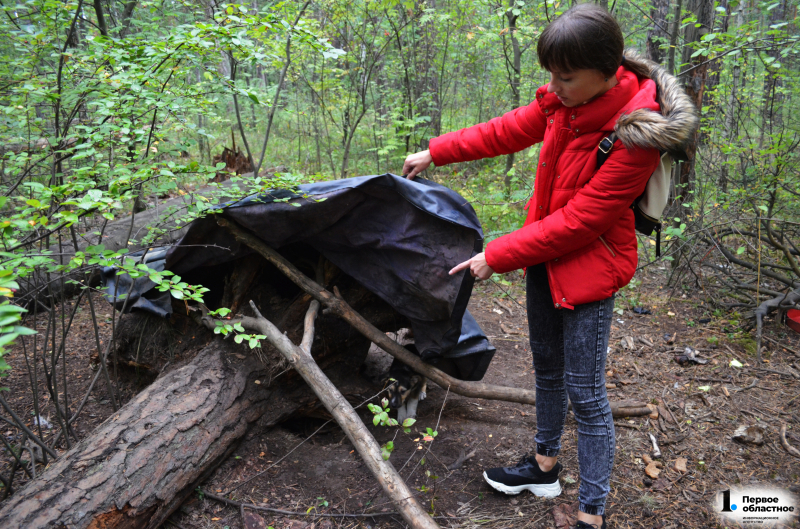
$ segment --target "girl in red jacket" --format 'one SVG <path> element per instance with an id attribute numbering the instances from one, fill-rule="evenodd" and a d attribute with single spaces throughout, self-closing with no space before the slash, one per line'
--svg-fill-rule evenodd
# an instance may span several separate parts
<path id="1" fill-rule="evenodd" d="M 509 495 L 528 490 L 540 497 L 554 497 L 560 494 L 558 455 L 569 396 L 578 426 L 578 454 L 580 477 L 578 527 L 606 527 L 604 516 L 615 446 L 614 425 L 605 389 L 605 365 L 615 293 L 632 279 L 638 260 L 632 203 L 641 194 L 663 151 L 682 158 L 686 142 L 693 136 L 698 122 L 694 106 L 673 78 L 659 66 L 628 51 L 623 56 L 624 40 L 616 20 L 604 9 L 594 4 L 581 4 L 565 12 L 544 30 L 536 48 L 541 65 L 550 73 L 550 83 L 538 89 L 534 102 L 484 123 L 431 139 L 430 149 L 407 156 L 402 172 L 412 179 L 433 162 L 436 166 L 513 153 L 542 141 L 535 182 L 535 193 L 527 205 L 528 213 L 523 228 L 489 242 L 485 251 L 452 268 L 451 275 L 466 269 L 477 279 L 526 267 L 529 333 L 536 378 L 536 413 L 535 458 L 524 458 L 514 467 L 488 469 L 483 476 L 492 487 Z M 617 138 L 607 161 L 597 169 L 597 144 L 614 132 Z"/>

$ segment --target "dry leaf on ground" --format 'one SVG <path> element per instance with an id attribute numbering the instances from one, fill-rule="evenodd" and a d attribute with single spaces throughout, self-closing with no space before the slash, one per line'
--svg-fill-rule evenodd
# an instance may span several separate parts
<path id="1" fill-rule="evenodd" d="M 645 469 L 645 473 L 652 479 L 657 479 L 661 471 L 660 469 L 663 465 L 657 461 L 653 461 L 649 463 Z"/>
<path id="2" fill-rule="evenodd" d="M 577 522 L 576 518 L 578 509 L 578 503 L 576 502 L 570 504 L 561 504 L 554 507 L 552 511 L 555 523 L 557 529 L 569 529 L 574 526 Z"/>

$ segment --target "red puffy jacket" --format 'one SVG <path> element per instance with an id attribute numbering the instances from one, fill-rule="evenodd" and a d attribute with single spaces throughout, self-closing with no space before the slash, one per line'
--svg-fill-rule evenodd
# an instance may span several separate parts
<path id="1" fill-rule="evenodd" d="M 535 192 L 527 206 L 527 218 L 522 228 L 490 242 L 485 249 L 487 262 L 496 272 L 501 273 L 545 262 L 555 307 L 572 309 L 576 305 L 608 298 L 632 279 L 638 260 L 632 203 L 643 191 L 660 158 L 659 150 L 679 150 L 696 127 L 694 107 L 672 77 L 652 63 L 633 57 L 641 70 L 648 72 L 652 78 L 640 77 L 626 67 L 631 65 L 631 57 L 617 72 L 618 84 L 593 101 L 577 107 L 564 107 L 545 85 L 538 89 L 535 101 L 488 122 L 437 137 L 430 141 L 430 151 L 436 166 L 517 152 L 543 140 L 535 181 Z M 605 164 L 596 171 L 596 155 L 599 142 L 615 128 L 619 139 Z"/>

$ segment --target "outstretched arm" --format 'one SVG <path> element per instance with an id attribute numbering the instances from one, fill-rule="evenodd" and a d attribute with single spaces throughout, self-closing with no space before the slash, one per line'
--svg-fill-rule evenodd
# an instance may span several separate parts
<path id="1" fill-rule="evenodd" d="M 546 125 L 545 114 L 540 110 L 538 101 L 535 101 L 524 107 L 520 107 L 490 121 L 439 136 L 430 140 L 430 149 L 412 154 L 406 158 L 403 168 L 403 173 L 411 180 L 432 163 L 441 166 L 446 164 L 473 160 L 517 152 L 543 141 Z"/>
<path id="2" fill-rule="evenodd" d="M 593 242 L 623 216 L 635 199 L 640 196 L 660 159 L 659 152 L 655 149 L 638 148 L 630 150 L 621 147 L 616 149 L 606 163 L 578 193 L 563 207 L 542 219 L 494 240 L 487 245 L 488 263 L 499 273 L 534 265 L 560 257 Z"/>
<path id="3" fill-rule="evenodd" d="M 545 113 L 540 109 L 538 101 L 534 101 L 528 105 L 515 109 L 490 121 L 456 131 L 434 138 L 430 142 L 430 152 L 434 163 L 439 166 L 457 162 L 468 161 L 518 152 L 543 140 L 546 127 Z"/>

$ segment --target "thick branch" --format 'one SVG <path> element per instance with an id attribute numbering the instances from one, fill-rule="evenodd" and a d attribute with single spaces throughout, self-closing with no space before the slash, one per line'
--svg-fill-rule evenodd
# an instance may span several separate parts
<path id="1" fill-rule="evenodd" d="M 229 230 L 237 240 L 250 247 L 266 259 L 304 291 L 316 299 L 334 314 L 342 318 L 383 350 L 442 387 L 463 396 L 535 405 L 535 391 L 460 380 L 449 376 L 410 352 L 391 339 L 354 310 L 339 296 L 333 294 L 309 278 L 277 252 L 256 236 L 233 221 L 219 216 L 217 220 L 219 225 Z M 611 402 L 612 415 L 616 416 L 643 415 L 642 406 L 627 406 L 623 408 Z M 630 409 L 636 409 L 637 413 L 629 414 Z M 246 326 L 243 318 L 242 324 Z"/>
<path id="2" fill-rule="evenodd" d="M 717 247 L 729 261 L 742 267 L 757 271 L 758 267 L 754 264 L 738 258 L 731 253 L 721 242 L 717 241 Z M 796 287 L 800 282 L 793 280 L 785 275 L 766 270 L 761 270 L 761 276 L 769 277 L 787 285 L 787 286 Z"/>
<path id="3" fill-rule="evenodd" d="M 773 233 L 771 225 L 769 221 L 765 221 L 765 225 L 767 234 L 771 244 L 782 251 L 796 276 L 800 279 L 800 266 L 791 253 L 790 248 L 777 240 Z"/>
<path id="4" fill-rule="evenodd" d="M 133 0 L 125 4 L 121 18 L 122 20 L 122 28 L 120 31 L 120 37 L 125 38 L 129 32 L 132 19 L 132 15 L 135 8 L 139 0 Z"/>
<path id="5" fill-rule="evenodd" d="M 331 413 L 358 451 L 364 461 L 409 525 L 414 528 L 432 529 L 439 527 L 417 502 L 413 494 L 391 464 L 383 459 L 380 447 L 349 403 L 317 365 L 310 353 L 310 345 L 313 340 L 313 322 L 319 307 L 319 301 L 313 300 L 306 316 L 303 343 L 306 349 L 295 346 L 273 323 L 261 316 L 252 300 L 250 304 L 258 317 L 254 318 L 247 318 L 247 324 L 266 336 L 268 340 L 296 370 L 311 387 L 329 412 Z"/>

